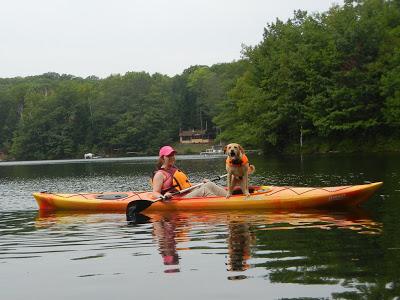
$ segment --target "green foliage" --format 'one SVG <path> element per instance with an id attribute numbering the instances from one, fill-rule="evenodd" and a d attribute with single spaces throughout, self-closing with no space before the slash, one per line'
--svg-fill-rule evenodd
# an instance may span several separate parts
<path id="1" fill-rule="evenodd" d="M 24 108 L 20 118 L 11 149 L 11 154 L 18 159 L 51 159 L 69 157 L 73 157 L 76 149 L 83 137 L 85 130 L 84 125 L 79 118 L 84 114 L 86 108 L 85 104 L 81 102 L 82 96 L 78 87 L 72 84 L 63 84 L 56 88 L 53 95 L 49 96 L 44 95 L 31 90 L 24 95 Z"/>
<path id="2" fill-rule="evenodd" d="M 381 0 L 345 1 L 343 6 L 335 6 L 320 15 L 297 10 L 288 22 L 277 21 L 266 26 L 262 41 L 253 47 L 243 46 L 242 60 L 208 66 L 192 66 L 173 78 L 160 74 L 150 74 L 143 72 L 131 72 L 102 79 L 92 76 L 83 79 L 72 75 L 51 73 L 23 78 L 0 79 L 0 151 L 16 159 L 48 159 L 82 157 L 86 151 L 102 155 L 125 155 L 129 153 L 155 154 L 160 146 L 177 142 L 179 129 L 206 129 L 211 133 L 218 133 L 217 140 L 224 142 L 236 141 L 247 147 L 287 152 L 364 151 L 398 150 L 400 127 L 400 1 Z"/>
<path id="3" fill-rule="evenodd" d="M 395 1 L 366 0 L 366 1 L 346 1 L 344 7 L 334 6 L 327 13 L 310 15 L 301 11 L 295 12 L 294 17 L 285 23 L 281 21 L 268 25 L 265 29 L 263 41 L 254 47 L 245 47 L 243 52 L 250 65 L 247 72 L 239 81 L 222 105 L 225 110 L 215 118 L 215 123 L 223 129 L 221 137 L 227 140 L 234 139 L 253 146 L 272 148 L 282 151 L 300 143 L 300 139 L 314 143 L 326 139 L 340 140 L 357 138 L 361 141 L 367 136 L 381 134 L 387 130 L 388 126 L 398 128 L 400 116 L 399 67 L 399 34 L 400 10 Z M 252 135 L 252 138 L 245 138 L 246 133 Z"/>

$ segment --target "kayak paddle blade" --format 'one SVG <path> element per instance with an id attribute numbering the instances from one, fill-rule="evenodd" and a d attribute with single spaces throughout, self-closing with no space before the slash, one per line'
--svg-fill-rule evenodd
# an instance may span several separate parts
<path id="1" fill-rule="evenodd" d="M 133 215 L 139 213 L 147 208 L 153 204 L 154 202 L 150 200 L 136 200 L 129 203 L 126 210 L 126 216 L 128 217 Z"/>
<path id="2" fill-rule="evenodd" d="M 128 216 L 127 214 L 127 221 L 129 226 L 132 226 L 142 224 L 150 223 L 151 218 L 147 216 L 140 213 L 134 213 Z"/>

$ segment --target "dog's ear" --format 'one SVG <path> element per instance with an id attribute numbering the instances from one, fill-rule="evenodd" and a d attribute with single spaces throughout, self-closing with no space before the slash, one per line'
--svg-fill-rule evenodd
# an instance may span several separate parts
<path id="1" fill-rule="evenodd" d="M 227 146 L 228 145 L 224 146 L 223 150 L 225 155 L 227 150 Z"/>
<path id="2" fill-rule="evenodd" d="M 242 155 L 245 154 L 244 150 L 242 146 L 238 144 L 239 149 Z"/>

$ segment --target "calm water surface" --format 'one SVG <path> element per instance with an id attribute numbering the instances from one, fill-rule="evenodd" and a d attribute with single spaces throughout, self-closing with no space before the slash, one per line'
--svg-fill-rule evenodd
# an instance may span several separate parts
<path id="1" fill-rule="evenodd" d="M 361 208 L 352 210 L 330 211 L 269 211 L 264 212 L 230 211 L 223 212 L 151 214 L 143 215 L 140 224 L 129 224 L 122 214 L 39 213 L 31 193 L 35 191 L 73 192 L 141 190 L 150 188 L 149 179 L 156 159 L 152 157 L 143 158 L 27 162 L 0 162 L 0 299 L 115 299 L 143 297 L 149 299 L 400 299 L 400 155 L 328 155 L 324 156 L 282 157 L 250 156 L 257 169 L 251 180 L 251 184 L 266 184 L 308 186 L 326 186 L 356 184 L 384 180 L 384 187 Z M 204 159 L 197 156 L 178 156 L 178 165 L 190 175 L 192 182 L 224 173 L 224 158 Z"/>

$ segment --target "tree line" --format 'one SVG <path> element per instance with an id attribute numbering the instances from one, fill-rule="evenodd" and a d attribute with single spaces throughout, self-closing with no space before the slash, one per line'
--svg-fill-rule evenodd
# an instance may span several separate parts
<path id="1" fill-rule="evenodd" d="M 172 77 L 158 73 L 151 75 L 145 72 L 130 72 L 101 79 L 94 76 L 83 78 L 63 74 L 51 73 L 29 77 L 0 79 L 0 151 L 13 159 L 48 159 L 81 157 L 86 152 L 114 155 L 122 155 L 128 152 L 154 154 L 161 144 L 176 143 L 180 129 L 205 128 L 218 133 L 217 140 L 238 142 L 247 147 L 283 152 L 370 151 L 399 151 L 400 144 L 400 0 L 378 0 L 346 1 L 341 5 L 332 6 L 327 12 L 310 14 L 299 10 L 286 22 L 278 20 L 265 26 L 262 42 L 254 46 L 243 46 L 241 60 L 209 66 L 191 66 L 180 74 Z"/>

